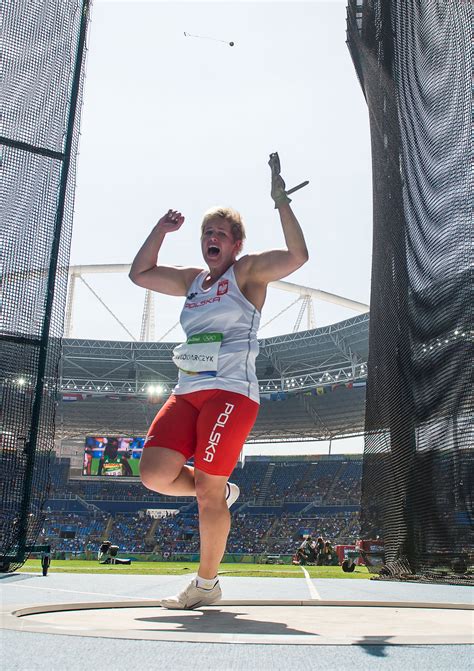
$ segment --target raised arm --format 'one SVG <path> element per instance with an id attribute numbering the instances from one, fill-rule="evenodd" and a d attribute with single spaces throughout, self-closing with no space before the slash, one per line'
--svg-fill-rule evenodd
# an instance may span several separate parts
<path id="1" fill-rule="evenodd" d="M 302 230 L 296 217 L 290 205 L 291 200 L 287 195 L 285 189 L 285 183 L 279 174 L 272 174 L 272 190 L 271 194 L 279 213 L 286 245 L 286 249 L 279 249 L 269 250 L 261 253 L 248 255 L 247 260 L 248 266 L 247 275 L 248 279 L 260 283 L 267 283 L 284 278 L 296 270 L 308 261 L 309 256 Z"/>
<path id="2" fill-rule="evenodd" d="M 185 296 L 190 285 L 201 269 L 192 267 L 167 266 L 158 264 L 158 255 L 164 239 L 167 234 L 178 230 L 184 222 L 184 217 L 181 213 L 170 209 L 158 222 L 135 257 L 129 275 L 132 282 L 144 288 L 168 295 Z"/>

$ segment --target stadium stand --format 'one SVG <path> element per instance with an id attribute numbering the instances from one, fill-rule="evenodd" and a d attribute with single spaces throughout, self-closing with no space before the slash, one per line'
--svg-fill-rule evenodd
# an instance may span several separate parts
<path id="1" fill-rule="evenodd" d="M 236 469 L 232 477 L 241 489 L 241 496 L 232 513 L 233 521 L 226 551 L 234 556 L 278 554 L 291 555 L 305 535 L 322 536 L 333 543 L 350 544 L 357 539 L 358 501 L 361 470 L 361 457 L 320 457 L 311 460 L 255 457 L 248 459 L 243 469 Z M 102 539 L 111 538 L 121 553 L 152 554 L 159 558 L 176 558 L 182 555 L 196 554 L 199 550 L 199 536 L 196 504 L 194 499 L 163 496 L 146 489 L 137 478 L 69 478 L 69 460 L 62 458 L 51 463 L 52 485 L 46 507 L 46 519 L 39 541 L 51 543 L 55 552 L 71 556 L 95 556 Z M 163 515 L 155 519 L 146 512 L 151 510 Z"/>
<path id="2" fill-rule="evenodd" d="M 117 544 L 120 550 L 125 550 L 131 552 L 146 552 L 153 550 L 153 544 L 146 543 L 146 539 L 152 523 L 148 516 L 142 517 L 135 515 L 121 514 L 119 513 L 114 516 L 108 532 L 110 536 L 117 539 Z"/>
<path id="3" fill-rule="evenodd" d="M 339 473 L 332 488 L 325 498 L 325 504 L 359 503 L 360 498 L 360 486 L 362 475 L 362 462 L 345 462 L 342 466 L 342 472 Z"/>
<path id="4" fill-rule="evenodd" d="M 65 512 L 61 511 L 51 512 L 47 510 L 45 522 L 39 537 L 39 542 L 51 544 L 54 551 L 76 555 L 84 553 L 93 545 L 98 547 L 100 538 L 105 531 L 108 515 L 101 513 L 92 514 L 87 512 Z"/>

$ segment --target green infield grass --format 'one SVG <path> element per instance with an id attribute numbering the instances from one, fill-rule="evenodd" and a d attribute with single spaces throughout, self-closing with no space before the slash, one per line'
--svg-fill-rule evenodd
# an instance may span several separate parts
<path id="1" fill-rule="evenodd" d="M 116 565 L 100 565 L 97 561 L 75 560 L 53 560 L 49 569 L 49 573 L 78 573 L 110 575 L 115 574 L 144 575 L 183 575 L 197 573 L 198 562 L 167 562 L 133 561 L 130 566 Z M 302 567 L 293 565 L 224 563 L 220 565 L 219 575 L 231 577 L 257 577 L 300 578 L 304 577 Z M 369 579 L 370 575 L 366 567 L 358 565 L 353 573 L 344 573 L 340 566 L 305 566 L 311 578 L 326 578 Z M 29 559 L 18 571 L 23 572 L 41 573 L 41 564 L 39 559 Z"/>

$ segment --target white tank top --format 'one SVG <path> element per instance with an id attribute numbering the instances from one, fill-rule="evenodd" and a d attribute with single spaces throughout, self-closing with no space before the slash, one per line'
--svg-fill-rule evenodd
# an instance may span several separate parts
<path id="1" fill-rule="evenodd" d="M 180 356 L 178 383 L 172 392 L 176 394 L 185 394 L 208 389 L 222 389 L 245 395 L 254 401 L 259 402 L 259 388 L 255 368 L 255 362 L 259 349 L 257 334 L 261 315 L 254 305 L 243 295 L 238 286 L 232 265 L 209 289 L 203 289 L 202 284 L 208 274 L 207 269 L 198 274 L 189 288 L 187 297 L 180 316 L 180 322 L 189 343 L 190 337 L 202 334 L 211 334 L 219 341 L 214 370 L 190 373 L 186 372 L 186 350 Z M 187 351 L 196 349 L 202 359 L 212 359 L 205 355 L 207 345 L 200 349 L 192 345 Z M 214 334 L 222 334 L 222 338 Z"/>

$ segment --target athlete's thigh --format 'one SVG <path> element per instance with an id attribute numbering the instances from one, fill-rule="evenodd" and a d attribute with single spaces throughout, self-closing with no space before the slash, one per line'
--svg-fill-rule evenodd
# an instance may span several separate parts
<path id="1" fill-rule="evenodd" d="M 259 405 L 242 394 L 220 390 L 216 390 L 216 394 L 202 405 L 197 422 L 197 431 L 194 467 L 212 475 L 228 476 L 232 473 L 246 439 L 254 424 L 259 410 Z"/>
<path id="2" fill-rule="evenodd" d="M 143 450 L 139 466 L 140 475 L 143 482 L 151 482 L 150 477 L 164 484 L 172 483 L 179 475 L 187 459 L 181 452 L 163 447 L 159 446 L 152 446 Z"/>
<path id="3" fill-rule="evenodd" d="M 172 395 L 158 412 L 147 433 L 141 460 L 142 467 L 154 466 L 160 466 L 172 469 L 173 467 L 178 468 L 178 463 L 182 468 L 182 464 L 194 454 L 196 442 L 196 425 L 198 417 L 198 410 L 188 402 L 178 396 Z"/>

